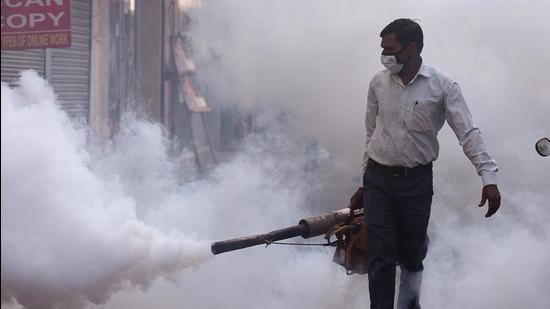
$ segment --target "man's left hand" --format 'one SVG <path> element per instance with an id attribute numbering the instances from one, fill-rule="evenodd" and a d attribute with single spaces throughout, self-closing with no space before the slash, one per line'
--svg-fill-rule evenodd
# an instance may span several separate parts
<path id="1" fill-rule="evenodd" d="M 358 188 L 358 189 L 353 195 L 350 200 L 350 201 L 349 207 L 351 211 L 359 209 L 363 207 L 363 195 L 364 189 L 361 187 Z"/>
<path id="2" fill-rule="evenodd" d="M 486 202 L 488 199 L 488 209 L 487 213 L 484 217 L 489 217 L 496 213 L 500 206 L 501 200 L 501 198 L 497 185 L 492 184 L 490 185 L 485 185 L 482 190 L 482 199 L 478 207 L 482 207 Z"/>

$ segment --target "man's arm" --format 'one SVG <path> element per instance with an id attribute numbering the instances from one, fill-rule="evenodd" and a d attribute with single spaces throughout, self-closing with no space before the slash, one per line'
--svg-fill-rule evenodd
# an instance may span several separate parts
<path id="1" fill-rule="evenodd" d="M 378 112 L 378 101 L 374 92 L 373 84 L 375 83 L 374 77 L 369 86 L 365 118 L 366 135 L 365 144 L 365 150 L 363 158 L 363 172 L 366 168 L 366 164 L 368 159 L 368 155 L 366 151 L 367 148 L 373 133 L 376 126 L 376 119 Z"/>
<path id="2" fill-rule="evenodd" d="M 370 83 L 368 91 L 366 111 L 365 120 L 366 132 L 365 151 L 363 157 L 363 174 L 366 169 L 366 164 L 368 160 L 368 155 L 366 151 L 372 135 L 376 125 L 376 118 L 378 111 L 378 101 L 376 97 L 373 89 L 373 85 L 374 79 Z M 350 209 L 358 209 L 362 207 L 362 199 L 363 191 L 362 176 L 361 178 L 361 182 L 357 191 L 353 195 L 350 200 Z"/>
<path id="3" fill-rule="evenodd" d="M 443 101 L 445 109 L 445 116 L 447 121 L 453 130 L 459 141 L 465 154 L 475 167 L 479 176 L 481 176 L 483 184 L 482 196 L 482 200 L 479 206 L 483 206 L 486 200 L 489 200 L 489 209 L 486 215 L 488 217 L 495 213 L 500 206 L 500 196 L 497 185 L 497 179 L 496 175 L 498 167 L 494 159 L 488 154 L 479 129 L 474 125 L 472 116 L 463 97 L 462 93 L 457 83 L 453 82 L 449 86 L 444 93 Z"/>

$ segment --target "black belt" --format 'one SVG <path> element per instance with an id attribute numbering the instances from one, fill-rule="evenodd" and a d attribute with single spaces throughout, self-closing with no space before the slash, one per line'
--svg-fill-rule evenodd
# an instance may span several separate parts
<path id="1" fill-rule="evenodd" d="M 425 170 L 433 168 L 432 167 L 432 163 L 430 162 L 429 164 L 423 165 L 419 165 L 411 168 L 407 167 L 395 166 L 387 166 L 379 163 L 370 158 L 369 159 L 369 164 L 371 164 L 375 167 L 379 168 L 393 176 L 409 176 Z"/>

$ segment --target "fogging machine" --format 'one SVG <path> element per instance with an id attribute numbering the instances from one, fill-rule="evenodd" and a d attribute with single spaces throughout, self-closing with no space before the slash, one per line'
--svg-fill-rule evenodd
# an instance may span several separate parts
<path id="1" fill-rule="evenodd" d="M 316 216 L 299 220 L 298 224 L 293 226 L 273 231 L 263 234 L 232 239 L 215 242 L 211 245 L 211 250 L 214 255 L 258 245 L 264 245 L 277 244 L 278 241 L 300 236 L 305 239 L 314 237 L 324 235 L 328 243 L 318 245 L 330 246 L 337 247 L 333 259 L 334 262 L 345 267 L 348 274 L 356 273 L 363 274 L 367 272 L 366 231 L 363 210 L 351 211 L 349 207 Z M 330 239 L 334 237 L 334 242 Z"/>

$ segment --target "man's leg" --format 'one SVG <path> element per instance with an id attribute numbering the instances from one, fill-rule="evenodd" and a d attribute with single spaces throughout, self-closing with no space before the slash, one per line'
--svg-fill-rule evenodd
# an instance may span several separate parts
<path id="1" fill-rule="evenodd" d="M 411 272 L 402 266 L 400 266 L 401 273 L 400 278 L 400 283 L 397 306 L 397 309 L 420 309 L 419 299 L 421 287 L 422 279 L 422 275 L 423 271 Z"/>
<path id="2" fill-rule="evenodd" d="M 395 268 L 397 259 L 396 246 L 397 241 L 396 220 L 396 211 L 390 195 L 389 184 L 390 180 L 386 174 L 375 167 L 368 165 L 364 180 L 364 186 L 365 190 L 363 196 L 366 223 L 367 227 L 368 257 L 368 272 L 371 309 L 393 309 L 395 289 Z"/>
<path id="3" fill-rule="evenodd" d="M 401 178 L 399 182 L 400 187 L 399 193 L 400 195 L 397 201 L 397 227 L 398 233 L 397 250 L 398 260 L 401 269 L 400 286 L 398 300 L 398 309 L 420 309 L 419 301 L 423 267 L 423 260 L 427 254 L 428 244 L 427 229 L 429 221 L 433 191 L 432 182 L 432 173 L 430 169 L 425 172 L 414 176 Z"/>

